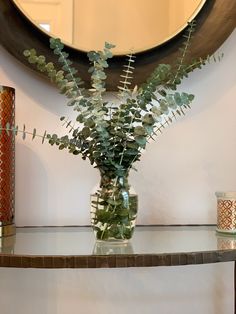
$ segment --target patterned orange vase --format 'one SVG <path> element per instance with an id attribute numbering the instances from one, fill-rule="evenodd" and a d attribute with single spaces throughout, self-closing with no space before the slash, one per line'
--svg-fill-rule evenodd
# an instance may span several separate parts
<path id="1" fill-rule="evenodd" d="M 0 86 L 0 122 L 2 130 L 0 136 L 0 237 L 9 236 L 15 234 L 14 215 L 15 199 L 15 139 L 14 134 L 8 131 L 4 130 L 7 123 L 14 126 L 15 118 L 15 91 L 12 87 Z"/>
<path id="2" fill-rule="evenodd" d="M 231 233 L 236 234 L 236 192 L 216 192 L 215 194 L 217 198 L 217 230 L 218 232 L 227 233 Z"/>

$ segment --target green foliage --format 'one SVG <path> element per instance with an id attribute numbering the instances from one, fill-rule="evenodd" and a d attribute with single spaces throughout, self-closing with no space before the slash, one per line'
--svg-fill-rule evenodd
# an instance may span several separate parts
<path id="1" fill-rule="evenodd" d="M 177 87 L 192 71 L 203 66 L 210 61 L 209 57 L 196 59 L 189 63 L 185 62 L 189 49 L 195 26 L 195 22 L 191 22 L 185 35 L 185 40 L 179 51 L 179 57 L 174 65 L 166 64 L 159 64 L 142 86 L 131 87 L 135 68 L 135 57 L 131 53 L 127 57 L 127 64 L 124 65 L 118 90 L 119 104 L 105 101 L 103 96 L 106 91 L 106 70 L 108 66 L 108 59 L 112 58 L 111 49 L 115 46 L 106 42 L 103 51 L 90 51 L 87 56 L 91 65 L 89 69 L 91 76 L 91 87 L 87 92 L 83 87 L 83 83 L 69 58 L 60 39 L 50 39 L 50 47 L 58 58 L 58 66 L 48 60 L 42 55 L 38 55 L 35 49 L 24 50 L 24 56 L 41 72 L 45 72 L 49 78 L 58 88 L 60 92 L 68 99 L 67 103 L 77 114 L 75 121 L 64 117 L 60 119 L 66 130 L 66 134 L 60 137 L 55 134 L 50 134 L 45 131 L 43 135 L 38 135 L 36 129 L 31 132 L 26 131 L 25 124 L 22 129 L 8 124 L 0 126 L 0 130 L 9 133 L 16 135 L 20 132 L 23 139 L 30 135 L 33 139 L 37 137 L 41 138 L 42 143 L 46 140 L 49 144 L 58 146 L 59 150 L 67 149 L 71 154 L 80 155 L 84 159 L 88 159 L 92 165 L 112 179 L 121 177 L 132 168 L 134 163 L 140 159 L 142 152 L 148 143 L 152 139 L 179 116 L 183 115 L 194 99 L 194 95 L 184 92 L 178 92 Z M 109 213 L 105 210 L 98 213 L 97 220 L 108 220 Z M 110 199 L 109 206 L 117 206 L 120 204 L 112 204 Z M 57 70 L 59 64 L 61 70 Z M 100 194 L 101 198 L 105 195 Z"/>
<path id="2" fill-rule="evenodd" d="M 112 56 L 111 49 L 115 46 L 106 42 L 103 51 L 89 51 L 88 56 L 90 64 L 89 72 L 91 76 L 91 87 L 88 91 L 83 88 L 83 83 L 67 54 L 60 39 L 50 39 L 50 47 L 58 58 L 60 70 L 57 70 L 58 65 L 47 61 L 43 55 L 37 55 L 35 49 L 25 50 L 24 54 L 30 63 L 34 64 L 38 70 L 47 74 L 49 78 L 68 99 L 67 105 L 78 113 L 75 121 L 61 116 L 61 121 L 66 129 L 66 135 L 60 137 L 55 134 L 49 134 L 45 132 L 41 137 L 34 128 L 32 132 L 26 132 L 25 125 L 21 131 L 17 127 L 6 125 L 0 128 L 8 133 L 12 131 L 16 135 L 19 131 L 24 139 L 29 135 L 33 138 L 40 136 L 43 143 L 46 139 L 49 144 L 58 146 L 59 150 L 67 149 L 71 154 L 80 155 L 84 159 L 88 159 L 93 166 L 104 172 L 110 172 L 114 177 L 118 177 L 131 168 L 135 162 L 140 159 L 142 151 L 148 143 L 152 139 L 179 116 L 184 114 L 185 110 L 189 108 L 194 96 L 189 93 L 176 91 L 178 86 L 195 68 L 200 68 L 208 62 L 209 58 L 199 58 L 189 63 L 185 63 L 195 26 L 195 22 L 191 22 L 185 36 L 185 41 L 180 50 L 180 55 L 175 64 L 159 64 L 150 76 L 142 86 L 131 87 L 134 69 L 135 59 L 132 54 L 127 56 L 127 61 L 122 72 L 118 95 L 120 101 L 118 105 L 110 101 L 105 101 L 103 96 L 106 91 L 106 69 L 108 65 L 108 61 Z"/>
<path id="3" fill-rule="evenodd" d="M 63 116 L 59 119 L 66 130 L 66 134 L 62 136 L 45 132 L 40 136 L 34 128 L 31 132 L 27 131 L 24 124 L 22 129 L 10 124 L 0 125 L 0 132 L 16 135 L 20 133 L 24 139 L 29 136 L 33 139 L 40 138 L 42 143 L 46 141 L 53 146 L 57 146 L 60 151 L 66 149 L 69 153 L 80 156 L 84 159 L 88 159 L 93 166 L 99 169 L 102 179 L 100 187 L 95 195 L 92 203 L 93 223 L 98 239 L 104 240 L 109 238 L 122 239 L 129 239 L 132 234 L 137 211 L 137 197 L 130 194 L 127 178 L 130 168 L 134 169 L 134 163 L 140 159 L 142 152 L 151 139 L 155 139 L 158 133 L 162 133 L 163 129 L 175 120 L 177 116 L 184 115 L 194 98 L 193 94 L 177 91 L 178 85 L 194 70 L 203 66 L 210 61 L 210 57 L 194 59 L 189 63 L 185 63 L 195 26 L 195 22 L 191 22 L 185 36 L 185 40 L 180 50 L 180 55 L 175 64 L 159 64 L 142 86 L 131 87 L 135 68 L 135 56 L 129 54 L 121 74 L 120 84 L 117 88 L 118 92 L 119 104 L 105 101 L 103 96 L 106 91 L 106 68 L 108 68 L 108 59 L 112 58 L 111 49 L 115 46 L 106 42 L 103 51 L 91 51 L 87 54 L 90 64 L 89 72 L 91 76 L 91 87 L 88 91 L 83 88 L 83 83 L 67 54 L 60 39 L 50 39 L 50 47 L 58 58 L 59 70 L 57 70 L 58 65 L 47 61 L 43 55 L 37 55 L 36 49 L 24 50 L 25 57 L 41 72 L 45 72 L 49 78 L 58 88 L 60 92 L 68 99 L 67 105 L 78 113 L 74 121 Z"/>

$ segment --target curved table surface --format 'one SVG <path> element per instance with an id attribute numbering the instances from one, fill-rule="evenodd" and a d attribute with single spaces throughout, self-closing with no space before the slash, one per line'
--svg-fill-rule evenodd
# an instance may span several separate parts
<path id="1" fill-rule="evenodd" d="M 17 228 L 16 236 L 3 238 L 0 239 L 0 267 L 37 268 L 101 268 L 169 266 L 223 262 L 236 260 L 236 236 L 229 236 L 217 233 L 214 226 L 137 226 L 133 238 L 129 243 L 123 244 L 117 244 L 96 242 L 91 227 L 33 227 Z"/>

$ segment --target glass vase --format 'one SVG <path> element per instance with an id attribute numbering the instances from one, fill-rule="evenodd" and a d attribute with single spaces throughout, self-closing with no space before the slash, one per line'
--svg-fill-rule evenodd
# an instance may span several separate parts
<path id="1" fill-rule="evenodd" d="M 120 243 L 121 242 L 127 242 L 132 237 L 134 230 L 138 207 L 138 197 L 128 183 L 128 175 L 114 177 L 103 173 L 101 176 L 100 184 L 96 191 L 91 196 L 91 222 L 95 235 L 97 241 L 107 241 Z"/>

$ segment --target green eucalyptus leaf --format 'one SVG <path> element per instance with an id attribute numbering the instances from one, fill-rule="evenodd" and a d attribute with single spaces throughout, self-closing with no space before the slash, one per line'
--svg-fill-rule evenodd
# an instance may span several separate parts
<path id="1" fill-rule="evenodd" d="M 83 123 L 84 119 L 83 115 L 81 114 L 79 114 L 76 119 L 76 121 L 81 122 L 79 123 Z"/>
<path id="2" fill-rule="evenodd" d="M 99 60 L 99 57 L 100 59 L 99 53 L 98 53 L 95 51 L 91 51 L 87 53 L 87 55 L 89 59 L 89 61 L 94 62 Z"/>
<path id="3" fill-rule="evenodd" d="M 181 93 L 176 92 L 174 95 L 174 99 L 177 105 L 180 106 L 183 104 L 180 94 Z"/>
<path id="4" fill-rule="evenodd" d="M 189 102 L 192 102 L 195 96 L 193 94 L 189 94 L 188 97 Z"/>
<path id="5" fill-rule="evenodd" d="M 84 123 L 87 127 L 91 128 L 95 127 L 95 123 L 93 119 L 91 118 L 87 119 Z"/>
<path id="6" fill-rule="evenodd" d="M 139 145 L 142 149 L 143 148 L 146 146 L 146 141 L 147 143 L 146 137 L 142 136 L 135 136 L 135 140 Z"/>
<path id="7" fill-rule="evenodd" d="M 146 131 L 144 127 L 142 126 L 136 126 L 134 129 L 134 134 L 137 135 L 142 135 L 140 136 L 145 135 L 146 135 Z"/>
<path id="8" fill-rule="evenodd" d="M 147 113 L 147 115 L 146 113 L 142 119 L 142 122 L 145 124 L 153 125 L 155 123 L 155 119 L 154 119 L 152 114 L 151 113 Z"/>
<path id="9" fill-rule="evenodd" d="M 144 127 L 147 134 L 150 135 L 153 133 L 153 126 L 148 124 L 143 124 Z"/>
<path id="10" fill-rule="evenodd" d="M 113 56 L 113 55 L 111 51 L 109 50 L 105 50 L 105 54 L 104 52 L 106 59 L 114 57 Z"/>
<path id="11" fill-rule="evenodd" d="M 29 57 L 31 53 L 30 54 L 30 50 L 25 50 L 24 49 L 23 54 L 25 57 Z"/>
<path id="12" fill-rule="evenodd" d="M 105 43 L 105 48 L 110 49 L 117 47 L 113 44 L 106 42 Z"/>
<path id="13" fill-rule="evenodd" d="M 35 128 L 33 129 L 32 140 L 35 138 L 36 134 L 36 129 Z"/>
<path id="14" fill-rule="evenodd" d="M 89 137 L 91 132 L 90 131 L 89 127 L 84 127 L 81 132 L 81 133 L 84 138 L 88 138 Z"/>
<path id="15" fill-rule="evenodd" d="M 161 111 L 160 108 L 156 107 L 158 106 L 153 106 L 151 109 L 152 113 L 156 116 L 160 116 L 161 115 Z"/>
<path id="16" fill-rule="evenodd" d="M 135 141 L 129 142 L 130 141 L 126 142 L 126 145 L 128 148 L 137 149 L 139 148 L 139 146 Z"/>
<path id="17" fill-rule="evenodd" d="M 38 59 L 39 58 L 33 55 L 30 55 L 28 59 L 28 62 L 32 64 L 35 64 L 37 61 Z"/>
<path id="18" fill-rule="evenodd" d="M 47 132 L 45 131 L 42 138 L 42 144 L 43 144 L 47 135 Z"/>

